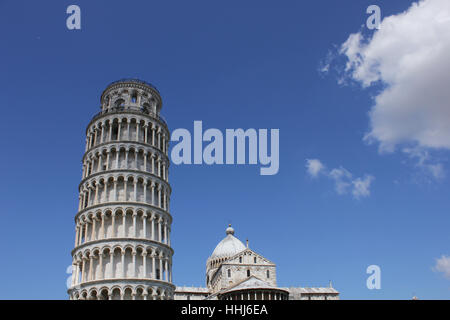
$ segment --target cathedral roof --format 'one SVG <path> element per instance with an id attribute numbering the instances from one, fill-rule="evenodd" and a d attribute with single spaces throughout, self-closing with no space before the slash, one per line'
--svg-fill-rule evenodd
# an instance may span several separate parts
<path id="1" fill-rule="evenodd" d="M 288 291 L 285 289 L 276 287 L 254 276 L 252 276 L 231 287 L 223 291 L 226 292 L 242 290 L 253 290 L 257 289 L 274 290 L 279 290 Z"/>
<path id="2" fill-rule="evenodd" d="M 245 245 L 238 239 L 234 235 L 234 230 L 230 224 L 226 231 L 227 236 L 221 241 L 219 243 L 214 250 L 210 258 L 213 259 L 223 257 L 230 257 L 246 249 Z"/>

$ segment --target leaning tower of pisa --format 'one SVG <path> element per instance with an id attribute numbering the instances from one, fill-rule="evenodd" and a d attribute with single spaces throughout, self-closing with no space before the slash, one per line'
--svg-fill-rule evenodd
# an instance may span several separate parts
<path id="1" fill-rule="evenodd" d="M 160 95 L 155 87 L 148 83 L 134 79 L 125 79 L 109 84 L 100 97 L 101 110 L 89 123 L 86 132 L 86 149 L 82 160 L 83 166 L 81 183 L 79 185 L 79 207 L 75 219 L 76 226 L 75 245 L 72 251 L 73 263 L 72 283 L 68 291 L 70 299 L 137 299 L 158 300 L 173 299 L 175 287 L 172 283 L 172 250 L 170 240 L 172 218 L 169 212 L 171 188 L 168 181 L 169 160 L 168 155 L 169 131 L 166 123 L 160 114 L 162 103 Z"/>

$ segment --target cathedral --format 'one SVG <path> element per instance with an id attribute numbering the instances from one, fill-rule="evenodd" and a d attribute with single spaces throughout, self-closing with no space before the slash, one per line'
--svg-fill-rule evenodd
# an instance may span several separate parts
<path id="1" fill-rule="evenodd" d="M 332 286 L 321 288 L 277 288 L 275 264 L 246 246 L 234 236 L 234 230 L 230 225 L 226 230 L 226 237 L 219 243 L 206 263 L 206 288 L 176 287 L 172 280 L 172 257 L 174 253 L 171 244 L 172 215 L 170 209 L 171 186 L 168 179 L 170 162 L 168 155 L 170 135 L 167 123 L 161 115 L 162 99 L 157 89 L 149 83 L 136 79 L 123 79 L 109 84 L 100 96 L 100 110 L 90 121 L 86 130 L 85 152 L 82 158 L 82 178 L 78 187 L 79 195 L 78 211 L 75 216 L 75 243 L 72 252 L 72 271 L 71 284 L 67 291 L 71 300 L 202 300 L 244 300 L 339 299 L 339 294 Z"/>
<path id="2" fill-rule="evenodd" d="M 339 292 L 331 286 L 327 287 L 306 288 L 302 287 L 277 287 L 276 276 L 276 264 L 255 252 L 248 247 L 248 240 L 246 247 L 234 234 L 234 230 L 230 224 L 226 230 L 226 237 L 220 241 L 206 262 L 206 287 L 176 287 L 174 299 L 177 300 L 339 300 Z"/>

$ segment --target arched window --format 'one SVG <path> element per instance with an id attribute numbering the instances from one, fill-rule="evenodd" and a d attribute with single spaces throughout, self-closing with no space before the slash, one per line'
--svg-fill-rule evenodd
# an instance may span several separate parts
<path id="1" fill-rule="evenodd" d="M 239 257 L 239 263 L 242 263 L 242 257 Z"/>
<path id="2" fill-rule="evenodd" d="M 257 263 L 257 259 L 258 258 L 254 257 L 254 263 Z"/>
<path id="3" fill-rule="evenodd" d="M 141 108 L 141 110 L 145 113 L 149 113 L 151 107 L 150 106 L 148 103 L 144 103 Z"/>
<path id="4" fill-rule="evenodd" d="M 250 277 L 250 270 L 247 270 L 247 277 Z"/>
<path id="5" fill-rule="evenodd" d="M 131 101 L 132 103 L 136 103 L 137 101 L 137 93 L 135 92 L 133 92 L 131 97 Z"/>
<path id="6" fill-rule="evenodd" d="M 123 99 L 120 99 L 116 100 L 116 101 L 114 105 L 115 108 L 120 108 L 124 107 L 124 105 L 125 101 Z"/>
<path id="7" fill-rule="evenodd" d="M 232 270 L 228 269 L 228 277 L 231 277 L 231 271 Z"/>
<path id="8" fill-rule="evenodd" d="M 268 269 L 266 273 L 267 273 L 267 278 L 270 278 L 270 273 Z"/>

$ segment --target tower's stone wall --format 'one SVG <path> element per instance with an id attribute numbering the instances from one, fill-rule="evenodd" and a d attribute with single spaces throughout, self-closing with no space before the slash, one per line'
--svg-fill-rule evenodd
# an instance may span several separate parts
<path id="1" fill-rule="evenodd" d="M 111 83 L 101 95 L 101 111 L 90 122 L 86 131 L 86 146 L 83 158 L 82 180 L 79 186 L 79 207 L 75 219 L 75 247 L 72 252 L 73 262 L 72 286 L 68 291 L 70 299 L 173 299 L 175 287 L 172 283 L 172 250 L 170 240 L 172 218 L 169 212 L 171 188 L 168 181 L 169 157 L 168 159 L 169 129 L 160 114 L 162 101 L 158 92 L 152 85 L 132 78 Z"/>

